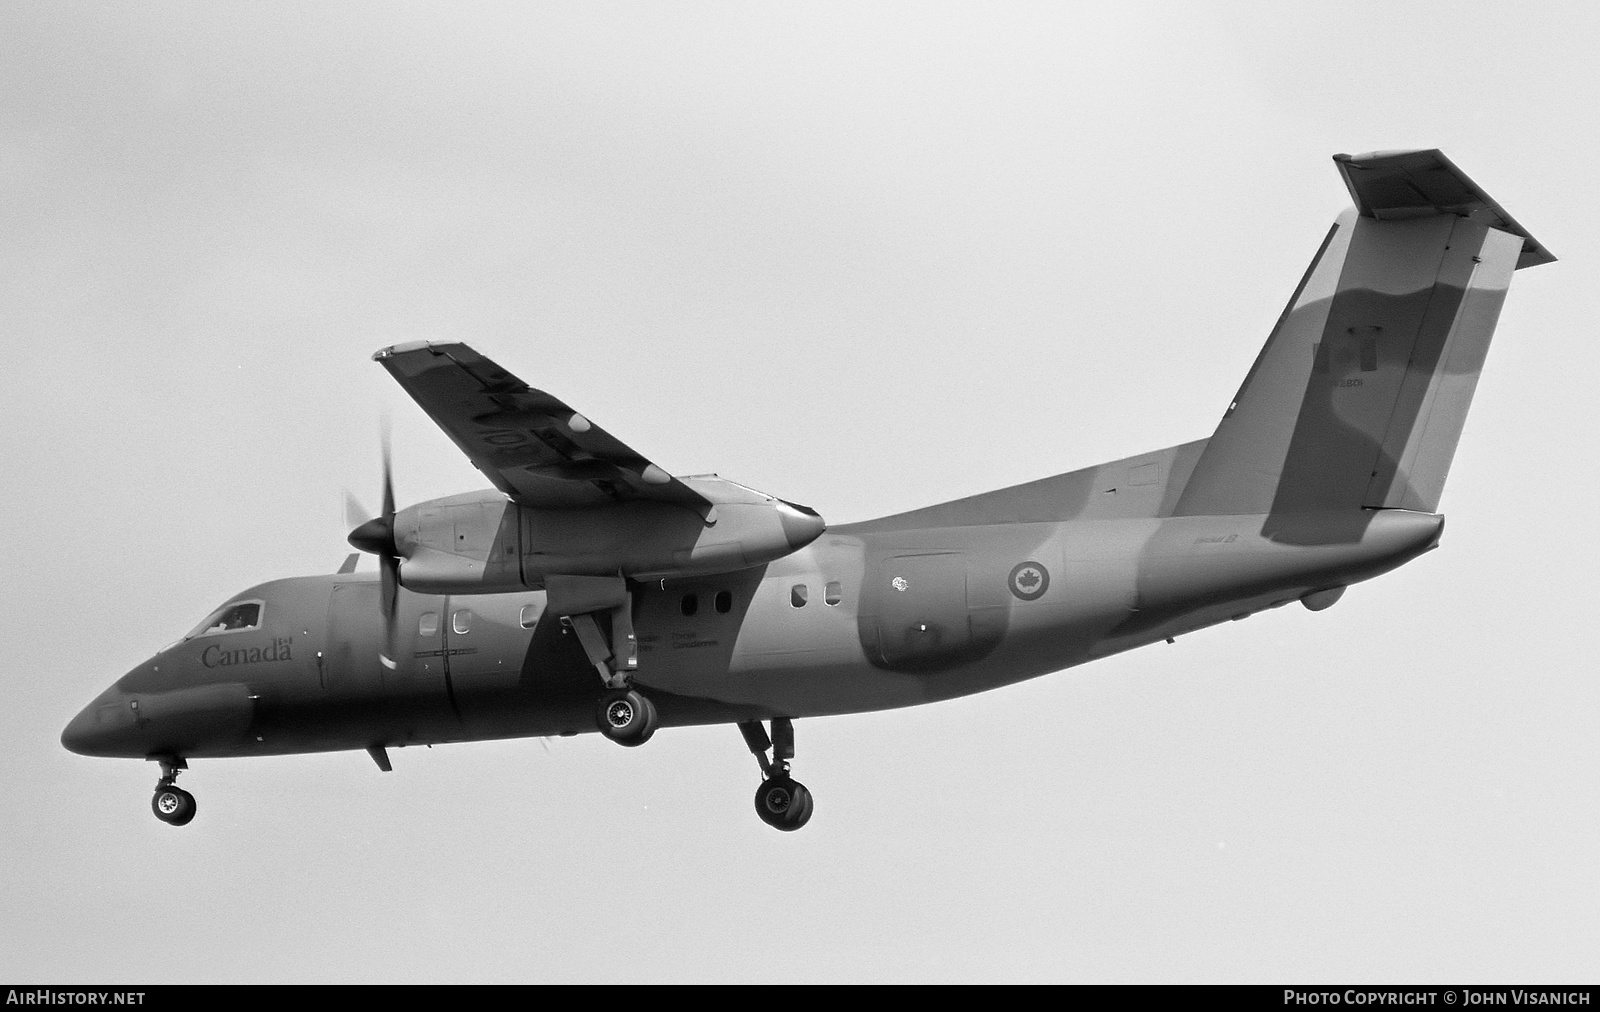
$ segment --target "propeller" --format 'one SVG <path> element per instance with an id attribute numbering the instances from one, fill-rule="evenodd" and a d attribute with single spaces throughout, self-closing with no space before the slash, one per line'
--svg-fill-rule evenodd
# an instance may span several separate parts
<path id="1" fill-rule="evenodd" d="M 353 530 L 364 523 L 372 516 L 363 505 L 349 490 L 345 489 L 345 500 L 344 507 L 345 525 L 347 529 Z"/>
<path id="2" fill-rule="evenodd" d="M 382 430 L 382 509 L 379 515 L 356 525 L 348 536 L 350 546 L 377 556 L 379 561 L 382 610 L 385 622 L 386 640 L 385 660 L 392 656 L 399 585 L 399 570 L 400 558 L 395 539 L 395 502 L 393 486 L 389 430 L 386 423 Z M 365 514 L 356 500 L 347 493 L 346 500 L 347 519 Z"/>

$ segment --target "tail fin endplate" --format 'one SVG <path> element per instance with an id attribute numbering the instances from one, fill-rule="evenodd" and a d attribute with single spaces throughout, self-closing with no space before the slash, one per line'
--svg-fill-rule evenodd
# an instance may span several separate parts
<path id="1" fill-rule="evenodd" d="M 1435 511 L 1513 270 L 1553 261 L 1554 257 L 1437 150 L 1334 156 L 1356 205 L 1338 218 L 1203 453 L 1175 509 L 1175 515 L 1269 514 L 1263 534 L 1288 542 L 1340 540 L 1332 516 L 1357 516 L 1362 507 Z"/>

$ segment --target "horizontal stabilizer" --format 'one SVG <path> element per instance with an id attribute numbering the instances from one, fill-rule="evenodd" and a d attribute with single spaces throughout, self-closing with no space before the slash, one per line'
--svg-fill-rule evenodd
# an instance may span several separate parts
<path id="1" fill-rule="evenodd" d="M 1376 152 L 1359 155 L 1338 154 L 1333 157 L 1361 216 L 1383 220 L 1445 214 L 1468 216 L 1474 222 L 1522 237 L 1523 245 L 1515 269 L 1553 262 L 1557 259 L 1510 215 L 1437 149 L 1406 151 Z"/>

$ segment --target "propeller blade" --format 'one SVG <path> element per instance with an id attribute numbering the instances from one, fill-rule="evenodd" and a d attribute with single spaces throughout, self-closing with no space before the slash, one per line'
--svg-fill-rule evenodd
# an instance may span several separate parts
<path id="1" fill-rule="evenodd" d="M 347 488 L 344 492 L 344 510 L 346 527 L 352 530 L 362 525 L 372 516 L 352 493 Z"/>
<path id="2" fill-rule="evenodd" d="M 399 558 L 393 554 L 384 554 L 380 559 L 381 601 L 385 625 L 385 656 L 392 659 L 395 651 L 395 632 L 399 585 Z"/>
<path id="3" fill-rule="evenodd" d="M 390 423 L 386 412 L 381 421 L 381 447 L 383 480 L 381 517 L 387 533 L 387 543 L 380 555 L 381 586 L 386 638 L 386 656 L 392 659 L 394 654 L 395 631 L 399 586 L 399 559 L 394 535 L 395 513 L 395 501 L 392 474 Z"/>
<path id="4" fill-rule="evenodd" d="M 396 515 L 388 419 L 385 415 L 381 429 L 382 494 L 382 512 L 376 517 L 365 519 L 366 513 L 354 496 L 346 491 L 346 518 L 353 528 L 347 539 L 352 546 L 362 551 L 378 556 L 380 577 L 380 605 L 385 627 L 385 648 L 379 659 L 392 670 L 397 664 L 394 660 L 400 576 L 400 558 L 395 537 Z"/>
<path id="5" fill-rule="evenodd" d="M 391 529 L 395 510 L 395 503 L 392 478 L 390 425 L 386 413 L 381 423 L 381 447 L 383 482 L 382 516 L 389 521 Z"/>

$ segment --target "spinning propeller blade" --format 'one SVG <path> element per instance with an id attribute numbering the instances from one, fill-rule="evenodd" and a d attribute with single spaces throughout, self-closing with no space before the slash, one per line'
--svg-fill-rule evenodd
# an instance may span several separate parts
<path id="1" fill-rule="evenodd" d="M 379 556 L 381 604 L 385 625 L 385 650 L 382 658 L 388 668 L 394 666 L 393 658 L 398 595 L 400 559 L 395 541 L 395 499 L 393 486 L 389 427 L 385 418 L 381 438 L 382 474 L 382 512 L 376 517 L 363 521 L 358 520 L 347 539 L 354 548 Z M 364 515 L 358 502 L 347 493 L 346 500 L 347 519 L 354 519 Z"/>
<path id="2" fill-rule="evenodd" d="M 385 621 L 386 641 L 385 656 L 392 659 L 394 654 L 395 626 L 399 585 L 399 558 L 394 538 L 395 504 L 392 476 L 390 432 L 386 417 L 382 430 L 382 460 L 383 480 L 381 517 L 388 536 L 384 551 L 380 553 L 381 597 Z"/>
<path id="3" fill-rule="evenodd" d="M 357 498 L 346 489 L 344 494 L 345 498 L 344 507 L 346 527 L 352 530 L 360 526 L 371 516 Z"/>

